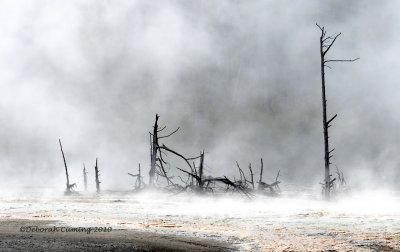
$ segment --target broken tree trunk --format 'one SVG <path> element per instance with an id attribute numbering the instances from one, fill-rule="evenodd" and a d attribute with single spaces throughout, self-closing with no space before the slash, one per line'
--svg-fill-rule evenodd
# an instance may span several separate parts
<path id="1" fill-rule="evenodd" d="M 75 183 L 71 184 L 69 182 L 69 178 L 68 169 L 65 156 L 63 150 L 60 138 L 59 141 L 59 143 L 63 159 L 66 175 L 66 191 L 64 191 L 68 194 L 71 193 L 72 188 L 77 185 Z"/>
<path id="2" fill-rule="evenodd" d="M 59 138 L 59 142 L 62 155 L 65 169 L 66 175 L 66 191 L 69 192 L 70 192 L 69 183 L 69 177 L 68 170 L 65 157 L 62 146 L 61 141 Z"/>
<path id="3" fill-rule="evenodd" d="M 87 172 L 85 166 L 85 164 L 83 164 L 83 171 L 84 185 L 85 191 L 87 191 Z"/>
<path id="4" fill-rule="evenodd" d="M 254 182 L 254 177 L 251 165 L 251 163 L 249 163 L 249 167 L 251 179 L 250 183 L 251 183 L 253 191 L 255 189 Z"/>
<path id="5" fill-rule="evenodd" d="M 234 183 L 244 190 L 249 190 L 248 183 L 253 183 L 250 181 L 248 181 L 243 171 L 239 165 L 239 164 L 236 160 L 236 164 L 238 168 L 239 172 L 240 178 L 239 180 L 235 180 Z M 251 171 L 251 166 L 250 169 Z M 251 174 L 252 176 L 252 171 Z"/>
<path id="6" fill-rule="evenodd" d="M 157 113 L 156 115 L 155 119 L 155 123 L 153 127 L 153 134 L 151 134 L 151 165 L 149 173 L 149 185 L 150 187 L 154 185 L 154 178 L 156 170 L 156 166 L 158 146 L 158 121 L 159 117 Z"/>
<path id="7" fill-rule="evenodd" d="M 99 175 L 98 164 L 98 160 L 96 157 L 95 170 L 95 175 L 96 191 L 98 193 L 100 193 L 100 184 L 101 182 L 99 180 Z"/>
<path id="8" fill-rule="evenodd" d="M 258 190 L 262 190 L 263 189 L 261 185 L 262 181 L 263 173 L 263 160 L 261 157 L 261 165 L 260 176 L 259 181 Z"/>
<path id="9" fill-rule="evenodd" d="M 128 175 L 129 175 L 136 178 L 135 185 L 135 190 L 141 189 L 141 185 L 143 184 L 142 180 L 141 171 L 140 163 L 139 162 L 138 174 L 134 174 L 128 173 Z"/>
<path id="10" fill-rule="evenodd" d="M 328 36 L 326 36 L 326 32 L 325 28 L 320 26 L 316 24 L 321 31 L 320 42 L 320 61 L 321 73 L 322 95 L 323 123 L 324 147 L 325 176 L 324 177 L 324 196 L 326 200 L 330 200 L 330 193 L 332 188 L 331 184 L 330 164 L 331 164 L 330 160 L 332 156 L 331 153 L 335 149 L 329 150 L 329 134 L 328 129 L 331 125 L 329 124 L 337 117 L 336 113 L 331 119 L 327 120 L 327 101 L 326 96 L 325 73 L 325 67 L 329 67 L 326 63 L 333 62 L 352 62 L 358 60 L 359 58 L 352 59 L 346 60 L 326 60 L 325 57 L 327 53 L 335 42 L 337 38 L 341 35 L 341 33 Z"/>
<path id="11" fill-rule="evenodd" d="M 277 195 L 277 191 L 278 193 L 280 191 L 279 186 L 280 181 L 278 181 L 278 180 L 280 173 L 280 169 L 278 172 L 274 183 L 269 184 L 262 181 L 263 179 L 263 160 L 261 157 L 261 165 L 260 176 L 257 190 L 263 193 L 268 193 L 264 191 L 266 190 L 264 189 L 268 189 L 270 190 L 268 194 L 273 195 Z"/>
<path id="12" fill-rule="evenodd" d="M 336 169 L 337 169 L 336 171 L 337 177 L 339 181 L 340 184 L 339 185 L 343 187 L 344 186 L 346 185 L 346 180 L 345 180 L 343 172 L 342 173 L 336 165 Z"/>
<path id="13" fill-rule="evenodd" d="M 162 135 L 162 133 L 166 128 L 166 126 L 160 127 L 158 124 L 159 115 L 156 113 L 155 121 L 152 132 L 149 132 L 150 138 L 150 156 L 151 158 L 149 176 L 149 186 L 154 188 L 155 180 L 155 175 L 157 175 L 157 179 L 161 177 L 165 178 L 169 186 L 177 187 L 178 185 L 171 180 L 172 177 L 168 176 L 164 165 L 168 163 L 163 159 L 166 154 L 164 151 L 172 152 L 174 154 L 184 158 L 183 156 L 172 150 L 168 148 L 164 145 L 160 145 L 159 139 L 167 138 L 171 136 L 176 133 L 179 129 L 179 127 L 174 131 L 168 134 Z M 190 164 L 188 166 L 192 168 Z"/>
<path id="14" fill-rule="evenodd" d="M 139 162 L 138 177 L 138 183 L 137 187 L 138 185 L 138 189 L 141 189 L 142 182 L 141 179 L 141 169 L 140 164 Z"/>
<path id="15" fill-rule="evenodd" d="M 199 175 L 198 175 L 199 177 L 198 186 L 200 190 L 203 190 L 204 182 L 202 178 L 203 178 L 204 156 L 204 149 L 203 151 L 200 155 L 200 160 L 199 171 Z"/>
<path id="16" fill-rule="evenodd" d="M 325 87 L 325 71 L 324 58 L 325 54 L 323 48 L 323 40 L 324 36 L 321 35 L 320 40 L 320 46 L 321 68 L 321 72 L 322 92 L 322 96 L 323 118 L 323 124 L 324 146 L 324 150 L 325 172 L 325 199 L 329 200 L 330 198 L 330 177 L 329 144 L 329 137 L 327 121 L 327 105 Z"/>
<path id="17" fill-rule="evenodd" d="M 215 177 L 217 178 L 210 177 L 206 179 L 203 181 L 208 183 L 211 182 L 219 182 L 224 184 L 227 185 L 228 189 L 230 187 L 239 192 L 241 192 L 247 197 L 250 199 L 251 194 L 250 194 L 247 189 L 240 184 L 238 184 L 232 181 L 225 176 L 223 177 Z"/>

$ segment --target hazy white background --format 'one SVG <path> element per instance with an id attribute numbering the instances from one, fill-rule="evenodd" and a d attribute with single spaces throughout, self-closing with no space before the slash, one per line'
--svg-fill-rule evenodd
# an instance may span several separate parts
<path id="1" fill-rule="evenodd" d="M 400 45 L 400 5 L 395 1 L 186 1 L 15 1 L 0 1 L 0 180 L 2 189 L 9 186 L 56 185 L 62 188 L 65 183 L 63 163 L 57 140 L 62 138 L 72 181 L 82 185 L 82 162 L 89 168 L 90 185 L 93 190 L 93 167 L 95 158 L 99 157 L 102 186 L 109 189 L 130 189 L 132 180 L 125 173 L 136 171 L 139 161 L 146 172 L 149 164 L 149 132 L 156 112 L 161 115 L 160 123 L 172 130 L 181 125 L 181 132 L 165 142 L 171 147 L 189 156 L 197 155 L 202 149 L 206 150 L 207 174 L 232 176 L 236 171 L 235 160 L 245 167 L 250 161 L 258 175 L 260 157 L 264 158 L 265 178 L 272 179 L 280 168 L 283 183 L 315 185 L 323 179 L 323 165 L 319 54 L 319 31 L 314 22 L 326 26 L 328 32 L 342 32 L 328 58 L 362 58 L 353 64 L 335 64 L 327 74 L 328 114 L 339 113 L 331 132 L 331 146 L 337 148 L 332 162 L 344 171 L 350 184 L 372 187 L 384 182 L 388 187 L 396 185 L 400 176 L 398 151 L 400 146 L 400 91 L 398 80 Z"/>

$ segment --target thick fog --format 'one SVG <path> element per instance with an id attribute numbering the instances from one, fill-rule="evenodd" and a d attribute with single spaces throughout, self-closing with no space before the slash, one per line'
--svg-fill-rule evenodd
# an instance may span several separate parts
<path id="1" fill-rule="evenodd" d="M 235 160 L 245 168 L 251 162 L 257 175 L 263 156 L 265 180 L 273 180 L 280 168 L 282 183 L 314 186 L 323 180 L 323 145 L 319 43 L 320 30 L 315 26 L 316 22 L 326 27 L 328 33 L 343 32 L 327 56 L 333 59 L 361 57 L 357 62 L 332 64 L 326 75 L 329 115 L 339 114 L 330 131 L 331 146 L 336 148 L 332 162 L 343 170 L 350 186 L 395 186 L 400 176 L 399 162 L 400 136 L 400 92 L 397 75 L 400 64 L 397 59 L 400 52 L 400 6 L 396 1 L 147 1 L 13 1 L 0 1 L 0 155 L 1 187 L 58 185 L 61 189 L 65 184 L 65 173 L 57 138 L 62 140 L 71 178 L 82 189 L 82 167 L 84 162 L 89 171 L 89 185 L 94 191 L 94 160 L 98 157 L 103 189 L 130 189 L 133 181 L 126 172 L 136 172 L 139 162 L 147 175 L 150 161 L 149 136 L 157 112 L 160 116 L 160 123 L 170 131 L 180 126 L 180 132 L 162 142 L 187 156 L 195 156 L 205 149 L 206 175 L 237 175 Z M 177 166 L 170 162 L 171 169 Z"/>

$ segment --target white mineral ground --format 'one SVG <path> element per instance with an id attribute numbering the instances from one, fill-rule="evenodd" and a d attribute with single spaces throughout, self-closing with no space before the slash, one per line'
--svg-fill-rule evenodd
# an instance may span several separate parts
<path id="1" fill-rule="evenodd" d="M 178 236 L 204 238 L 225 242 L 242 251 L 322 251 L 326 250 L 349 251 L 395 251 L 400 249 L 400 192 L 388 191 L 353 192 L 337 198 L 332 202 L 325 202 L 310 194 L 291 192 L 276 198 L 257 196 L 250 200 L 242 196 L 229 194 L 223 196 L 203 197 L 185 194 L 173 195 L 165 193 L 148 192 L 144 193 L 128 193 L 106 192 L 100 195 L 90 193 L 71 196 L 67 196 L 51 191 L 2 195 L 0 201 L 0 220 L 22 219 L 46 221 L 56 221 L 59 226 L 66 225 L 75 227 L 84 226 L 111 226 L 115 229 L 122 229 Z"/>

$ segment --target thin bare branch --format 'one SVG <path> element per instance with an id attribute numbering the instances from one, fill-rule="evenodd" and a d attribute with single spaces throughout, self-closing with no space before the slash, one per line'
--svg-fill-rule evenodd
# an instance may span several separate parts
<path id="1" fill-rule="evenodd" d="M 337 38 L 342 34 L 340 33 L 338 34 L 334 37 L 332 41 L 327 48 L 323 53 L 324 57 L 326 54 L 330 49 L 335 42 Z"/>
<path id="2" fill-rule="evenodd" d="M 191 176 L 197 180 L 199 181 L 200 179 L 200 177 L 196 175 L 182 169 L 178 167 L 176 168 L 187 174 L 190 176 Z"/>
<path id="3" fill-rule="evenodd" d="M 277 174 L 275 182 L 278 182 L 278 180 L 280 173 L 280 169 Z"/>
<path id="4" fill-rule="evenodd" d="M 159 139 L 165 138 L 169 137 L 177 132 L 180 128 L 179 126 L 176 130 L 165 136 L 161 136 L 157 138 Z"/>
<path id="5" fill-rule="evenodd" d="M 337 114 L 335 114 L 331 119 L 327 121 L 327 125 L 329 125 L 337 116 Z"/>
<path id="6" fill-rule="evenodd" d="M 160 132 L 164 130 L 165 128 L 166 130 L 166 126 L 165 126 L 161 127 L 161 128 L 156 131 L 159 132 Z"/>
<path id="7" fill-rule="evenodd" d="M 316 22 L 316 26 L 319 27 L 320 30 L 323 31 L 324 31 L 324 27 L 322 27 L 317 23 Z"/>
<path id="8" fill-rule="evenodd" d="M 359 60 L 360 58 L 359 57 L 354 59 L 340 60 L 325 60 L 324 63 L 331 62 L 353 62 Z"/>

